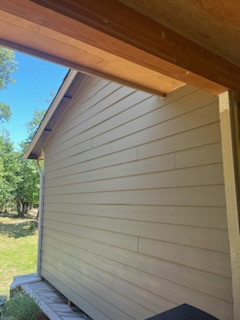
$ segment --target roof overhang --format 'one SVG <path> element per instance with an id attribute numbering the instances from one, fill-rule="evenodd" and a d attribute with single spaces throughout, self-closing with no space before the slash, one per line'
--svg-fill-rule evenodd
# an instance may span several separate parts
<path id="1" fill-rule="evenodd" d="M 106 0 L 24 0 L 24 6 L 22 0 L 14 0 L 8 1 L 0 0 L 0 44 L 63 64 L 79 71 L 104 77 L 124 84 L 155 93 L 167 94 L 185 83 L 207 90 L 214 94 L 218 94 L 229 89 L 238 89 L 240 82 L 240 67 L 223 52 L 215 48 L 207 48 L 202 40 L 204 36 L 197 43 L 187 37 L 183 37 L 182 26 L 186 20 L 191 19 L 191 28 L 197 29 L 195 21 L 190 15 L 184 20 L 179 20 L 177 33 L 170 26 L 160 24 L 162 20 L 156 17 L 143 0 L 136 1 L 128 0 L 123 4 L 115 0 L 110 1 Z M 222 11 L 222 2 L 213 1 L 215 6 L 202 3 L 202 7 L 209 11 L 208 20 L 221 22 L 222 16 L 217 14 Z M 166 10 L 171 11 L 172 15 L 177 15 L 172 0 L 166 7 L 166 1 L 160 1 L 148 0 L 157 8 L 162 10 L 162 16 L 168 16 Z M 228 41 L 233 33 L 239 39 L 234 20 L 234 25 L 228 20 L 229 24 L 228 33 L 224 33 L 225 50 L 235 50 Z M 195 14 L 197 4 L 193 0 L 189 6 L 189 1 L 181 1 L 182 12 L 190 7 Z M 214 25 L 209 24 L 213 37 L 221 33 L 221 29 L 214 31 Z M 235 5 L 230 7 L 232 16 L 238 11 L 237 1 Z M 225 19 L 229 19 L 230 15 L 222 15 Z M 204 11 L 202 17 L 208 12 Z M 197 21 L 201 21 L 200 15 Z M 200 34 L 196 30 L 195 34 Z"/>
<path id="2" fill-rule="evenodd" d="M 120 0 L 126 4 L 116 0 L 111 1 L 105 0 L 25 0 L 23 6 L 21 0 L 0 1 L 0 44 L 21 51 L 53 61 L 84 73 L 96 75 L 156 94 L 166 94 L 187 83 L 206 90 L 214 94 L 218 94 L 229 89 L 238 89 L 240 85 L 240 66 L 234 63 L 234 55 L 232 61 L 222 55 L 216 54 L 217 50 L 209 50 L 202 46 L 200 39 L 198 44 L 180 35 L 182 20 L 178 23 L 179 33 L 161 24 L 157 16 L 149 8 L 143 0 Z M 25 154 L 29 158 L 40 158 L 40 148 L 45 142 L 53 127 L 53 119 L 64 111 L 70 100 L 68 91 L 78 72 L 71 70 L 55 98 Z M 148 0 L 159 10 L 164 14 L 166 10 L 165 1 Z M 209 10 L 209 16 L 219 6 L 214 0 L 214 8 L 210 7 L 205 8 L 203 2 L 204 14 Z M 234 20 L 234 25 L 228 26 L 228 36 L 232 32 L 238 22 Z M 195 11 L 196 4 L 192 3 L 189 10 Z M 169 3 L 169 12 L 174 9 L 173 3 Z M 214 18 L 219 22 L 221 15 Z M 230 11 L 234 12 L 235 7 L 231 6 Z M 181 6 L 185 6 L 185 2 L 181 2 Z M 77 77 L 83 78 L 83 74 Z M 210 33 L 214 35 L 213 29 Z"/>
<path id="3" fill-rule="evenodd" d="M 78 73 L 78 71 L 70 70 L 66 76 L 54 99 L 53 100 L 38 128 L 31 142 L 26 150 L 24 154 L 24 159 L 43 159 L 44 155 L 42 149 L 53 129 L 73 98 L 74 94 L 83 80 L 85 74 Z"/>

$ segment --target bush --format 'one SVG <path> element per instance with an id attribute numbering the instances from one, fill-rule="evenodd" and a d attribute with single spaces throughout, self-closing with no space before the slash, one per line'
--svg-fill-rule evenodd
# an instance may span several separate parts
<path id="1" fill-rule="evenodd" d="M 4 305 L 1 311 L 2 317 L 1 315 L 1 320 L 37 320 L 41 312 L 39 308 L 35 302 L 27 295 L 23 293 L 18 293 Z"/>

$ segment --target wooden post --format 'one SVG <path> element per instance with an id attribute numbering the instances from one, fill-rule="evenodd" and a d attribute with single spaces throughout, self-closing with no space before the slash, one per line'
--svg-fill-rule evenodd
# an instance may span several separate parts
<path id="1" fill-rule="evenodd" d="M 240 191 L 239 187 L 240 185 L 240 143 L 239 131 L 240 125 L 239 119 L 240 113 L 240 92 L 228 91 L 219 95 L 220 118 L 222 143 L 223 163 L 226 204 L 228 228 L 230 247 L 231 264 L 232 274 L 233 299 L 234 309 L 234 320 L 240 320 L 240 222 L 240 212 L 239 208 L 240 200 Z"/>

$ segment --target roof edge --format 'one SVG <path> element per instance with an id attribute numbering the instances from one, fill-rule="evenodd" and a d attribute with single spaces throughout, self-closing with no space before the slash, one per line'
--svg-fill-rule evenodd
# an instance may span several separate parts
<path id="1" fill-rule="evenodd" d="M 37 157 L 32 155 L 32 152 L 34 148 L 38 142 L 43 133 L 56 110 L 59 105 L 64 98 L 64 97 L 72 83 L 75 78 L 79 72 L 75 70 L 70 70 L 65 77 L 60 87 L 58 92 L 54 98 L 47 111 L 36 132 L 33 138 L 28 147 L 25 151 L 23 157 L 25 159 L 37 159 Z"/>

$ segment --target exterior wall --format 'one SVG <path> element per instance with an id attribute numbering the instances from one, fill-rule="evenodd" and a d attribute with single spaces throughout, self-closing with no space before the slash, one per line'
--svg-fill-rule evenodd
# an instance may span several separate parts
<path id="1" fill-rule="evenodd" d="M 46 174 L 42 264 L 42 275 L 65 295 L 93 318 L 99 320 L 111 319 L 116 320 L 144 319 L 180 304 L 188 303 L 204 310 L 223 320 L 232 320 L 232 289 L 222 167 L 218 105 L 217 98 L 187 85 L 169 94 L 165 99 L 92 77 L 86 77 L 83 85 L 46 145 Z"/>

